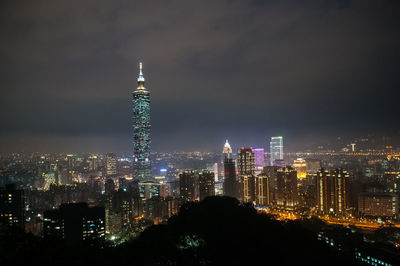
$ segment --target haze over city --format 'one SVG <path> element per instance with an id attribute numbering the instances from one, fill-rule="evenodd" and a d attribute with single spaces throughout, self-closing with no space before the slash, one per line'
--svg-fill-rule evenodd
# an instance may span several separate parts
<path id="1" fill-rule="evenodd" d="M 0 32 L 2 39 L 0 46 L 1 63 L 0 132 L 1 152 L 31 151 L 54 152 L 108 152 L 129 153 L 132 149 L 132 135 L 131 94 L 136 85 L 138 63 L 143 62 L 147 85 L 152 94 L 151 118 L 152 151 L 194 150 L 218 150 L 228 137 L 235 149 L 242 145 L 267 146 L 270 136 L 284 135 L 287 149 L 295 151 L 333 140 L 337 137 L 360 137 L 368 134 L 389 135 L 395 138 L 399 136 L 397 101 L 399 93 L 400 76 L 398 72 L 400 36 L 398 32 L 398 3 L 394 1 L 205 1 L 83 1 L 2 1 Z"/>
<path id="2" fill-rule="evenodd" d="M 5 265 L 211 265 L 400 265 L 400 128 L 399 119 L 400 1 L 323 0 L 317 1 L 208 0 L 202 1 L 164 0 L 150 1 L 63 0 L 5 1 L 0 2 L 0 262 Z"/>

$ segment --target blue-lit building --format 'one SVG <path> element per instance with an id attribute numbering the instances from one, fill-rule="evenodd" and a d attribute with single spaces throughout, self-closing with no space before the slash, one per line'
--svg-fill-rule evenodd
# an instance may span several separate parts
<path id="1" fill-rule="evenodd" d="M 150 131 L 151 126 L 150 121 L 150 93 L 144 86 L 145 80 L 142 71 L 142 63 L 140 63 L 140 71 L 138 79 L 138 87 L 133 92 L 133 131 L 134 135 L 133 144 L 134 148 L 133 169 L 133 178 L 140 181 L 148 180 L 152 178 L 150 155 L 150 142 L 151 144 Z"/>
<path id="2" fill-rule="evenodd" d="M 270 146 L 270 160 L 271 166 L 277 165 L 278 161 L 280 164 L 282 159 L 283 161 L 283 140 L 282 136 L 277 136 L 279 137 L 271 137 Z"/>

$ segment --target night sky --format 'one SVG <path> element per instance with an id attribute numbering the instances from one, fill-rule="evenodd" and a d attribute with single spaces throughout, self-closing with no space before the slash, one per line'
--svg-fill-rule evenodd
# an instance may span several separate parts
<path id="1" fill-rule="evenodd" d="M 138 62 L 143 62 L 147 88 L 151 91 L 152 147 L 153 151 L 198 150 L 220 150 L 228 137 L 234 149 L 243 145 L 268 146 L 270 136 L 283 135 L 287 150 L 293 150 L 337 136 L 360 136 L 369 133 L 399 132 L 400 70 L 400 1 L 210 1 L 102 1 L 54 1 L 4 1 L 0 5 L 0 122 L 0 152 L 22 151 L 75 152 L 130 152 L 132 148 L 132 90 L 137 86 Z"/>

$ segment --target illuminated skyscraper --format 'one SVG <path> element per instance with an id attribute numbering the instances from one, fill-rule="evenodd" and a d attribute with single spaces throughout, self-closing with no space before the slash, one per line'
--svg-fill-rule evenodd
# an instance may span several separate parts
<path id="1" fill-rule="evenodd" d="M 196 187 L 194 171 L 190 170 L 185 170 L 179 175 L 180 195 L 186 203 L 186 201 L 194 201 L 195 199 L 195 185 Z"/>
<path id="2" fill-rule="evenodd" d="M 73 155 L 69 154 L 68 156 L 67 154 L 67 167 L 66 171 L 63 175 L 61 179 L 61 183 L 64 184 L 71 184 L 74 182 L 72 181 L 75 175 L 75 169 L 76 159 L 77 159 L 75 155 Z"/>
<path id="3" fill-rule="evenodd" d="M 88 158 L 89 162 L 89 167 L 90 171 L 96 171 L 98 168 L 99 164 L 98 157 L 95 155 L 93 155 Z"/>
<path id="4" fill-rule="evenodd" d="M 278 169 L 280 169 L 280 167 L 276 166 L 266 166 L 265 168 L 264 166 L 263 174 L 264 174 L 268 177 L 269 185 L 269 192 L 270 196 L 269 200 L 272 204 L 276 205 L 277 201 L 278 193 L 278 184 L 277 186 L 278 180 L 277 181 L 278 175 Z"/>
<path id="5" fill-rule="evenodd" d="M 150 157 L 150 142 L 151 144 L 150 131 L 151 126 L 150 121 L 150 93 L 144 86 L 145 80 L 142 71 L 142 63 L 140 63 L 140 71 L 138 79 L 138 87 L 134 90 L 133 95 L 133 127 L 134 137 L 133 141 L 134 147 L 133 176 L 137 180 L 143 181 L 148 180 L 152 178 Z"/>
<path id="6" fill-rule="evenodd" d="M 332 214 L 341 216 L 346 214 L 346 211 L 348 207 L 348 180 L 350 176 L 348 172 L 342 169 L 337 169 L 329 172 L 328 170 L 321 169 L 317 172 L 316 181 L 316 188 L 317 210 L 321 213 L 328 214 Z"/>
<path id="7" fill-rule="evenodd" d="M 238 168 L 238 174 L 241 175 L 254 175 L 255 173 L 255 156 L 251 148 L 246 148 L 242 147 L 242 148 L 238 154 L 237 162 Z"/>
<path id="8" fill-rule="evenodd" d="M 264 174 L 261 174 L 256 177 L 256 189 L 255 187 L 256 193 L 256 202 L 258 206 L 268 206 L 270 203 L 270 193 L 269 186 L 270 188 L 269 178 L 268 176 Z"/>
<path id="9" fill-rule="evenodd" d="M 256 174 L 258 174 L 262 172 L 264 164 L 264 148 L 257 148 L 252 150 L 255 156 L 255 168 Z"/>
<path id="10" fill-rule="evenodd" d="M 235 162 L 233 159 L 227 158 L 224 161 L 224 183 L 223 187 L 225 196 L 236 197 L 237 197 L 237 184 L 236 175 Z"/>
<path id="11" fill-rule="evenodd" d="M 238 183 L 239 189 L 238 188 L 239 194 L 239 200 L 243 201 L 244 202 L 254 202 L 255 200 L 255 184 L 256 180 L 254 175 L 242 175 L 238 177 L 240 178 Z"/>
<path id="12" fill-rule="evenodd" d="M 107 176 L 116 175 L 117 173 L 117 159 L 116 155 L 112 153 L 108 153 L 106 156 L 106 174 Z"/>
<path id="13" fill-rule="evenodd" d="M 246 202 L 251 202 L 255 201 L 255 156 L 251 148 L 245 148 L 243 147 L 238 154 L 238 158 L 237 160 L 239 179 L 238 186 L 239 200 Z"/>
<path id="14" fill-rule="evenodd" d="M 270 160 L 271 166 L 276 165 L 275 160 L 283 160 L 283 140 L 282 136 L 277 136 L 279 137 L 271 137 L 270 146 L 270 151 L 271 155 Z"/>
<path id="15" fill-rule="evenodd" d="M 231 158 L 232 153 L 232 149 L 227 139 L 226 142 L 224 146 L 223 151 L 224 158 Z"/>
<path id="16" fill-rule="evenodd" d="M 297 171 L 290 167 L 277 168 L 277 192 L 276 199 L 278 207 L 291 208 L 295 208 L 298 202 L 297 179 Z"/>
<path id="17" fill-rule="evenodd" d="M 217 182 L 220 181 L 223 181 L 225 175 L 223 174 L 224 170 L 224 161 L 227 159 L 231 159 L 232 157 L 232 149 L 227 139 L 226 141 L 223 148 L 222 153 L 221 161 L 218 165 L 218 167 L 219 171 L 217 173 L 214 169 L 216 183 Z"/>

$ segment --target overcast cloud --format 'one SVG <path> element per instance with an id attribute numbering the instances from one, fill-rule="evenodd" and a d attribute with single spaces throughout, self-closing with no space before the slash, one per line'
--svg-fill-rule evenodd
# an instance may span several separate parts
<path id="1" fill-rule="evenodd" d="M 131 151 L 131 91 L 135 88 L 139 62 L 143 62 L 146 85 L 151 92 L 153 150 L 213 150 L 222 148 L 225 138 L 229 138 L 234 146 L 251 145 L 266 146 L 269 137 L 282 134 L 291 149 L 339 135 L 357 136 L 373 132 L 399 132 L 399 64 L 400 58 L 399 5 L 398 1 L 208 1 L 161 0 L 157 1 L 2 1 L 0 5 L 0 89 L 0 151 L 60 151 L 127 152 Z"/>

